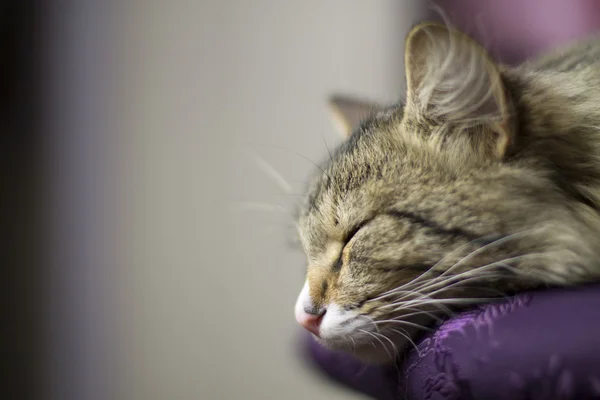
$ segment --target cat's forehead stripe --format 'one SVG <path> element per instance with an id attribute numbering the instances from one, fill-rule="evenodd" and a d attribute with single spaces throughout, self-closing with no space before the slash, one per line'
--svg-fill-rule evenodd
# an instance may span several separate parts
<path id="1" fill-rule="evenodd" d="M 447 228 L 432 220 L 423 217 L 423 216 L 410 212 L 398 210 L 389 210 L 385 214 L 403 221 L 409 221 L 412 223 L 429 228 L 436 232 L 436 234 L 445 235 L 456 237 L 464 238 L 470 241 L 478 240 L 480 236 L 464 228 L 458 227 Z"/>

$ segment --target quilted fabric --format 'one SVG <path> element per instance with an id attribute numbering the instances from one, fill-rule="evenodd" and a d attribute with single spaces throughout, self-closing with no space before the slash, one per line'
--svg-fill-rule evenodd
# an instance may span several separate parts
<path id="1" fill-rule="evenodd" d="M 477 399 L 549 400 L 556 399 L 600 399 L 600 285 L 577 289 L 531 293 L 517 296 L 501 303 L 491 304 L 458 315 L 441 324 L 437 329 L 420 340 L 416 349 L 409 351 L 404 362 L 391 366 L 366 366 L 347 355 L 328 351 L 310 339 L 308 345 L 312 359 L 332 378 L 377 399 L 427 399 L 436 400 Z"/>

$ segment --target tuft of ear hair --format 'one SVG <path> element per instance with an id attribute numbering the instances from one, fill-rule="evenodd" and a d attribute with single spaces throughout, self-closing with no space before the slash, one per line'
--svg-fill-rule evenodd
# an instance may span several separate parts
<path id="1" fill-rule="evenodd" d="M 361 122 L 367 119 L 382 109 L 380 105 L 373 102 L 349 96 L 341 95 L 331 95 L 328 100 L 333 122 L 339 132 L 346 138 L 350 136 L 355 129 L 357 129 Z"/>
<path id="2" fill-rule="evenodd" d="M 512 121 L 512 108 L 497 64 L 493 62 L 484 48 L 462 33 L 450 27 L 436 23 L 424 23 L 413 28 L 406 39 L 405 58 L 407 85 L 407 97 L 405 111 L 405 118 L 424 119 L 436 125 L 452 126 L 454 128 L 437 130 L 456 132 L 457 128 L 467 134 L 476 151 L 498 160 L 503 158 L 514 139 L 515 132 Z"/>

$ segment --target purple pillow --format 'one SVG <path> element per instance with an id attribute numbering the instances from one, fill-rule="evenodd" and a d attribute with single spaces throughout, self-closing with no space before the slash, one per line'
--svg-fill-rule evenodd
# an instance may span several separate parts
<path id="1" fill-rule="evenodd" d="M 382 366 L 367 366 L 345 354 L 333 352 L 323 348 L 310 338 L 308 344 L 310 357 L 329 376 L 347 386 L 379 399 L 429 399 L 433 400 L 468 399 L 509 399 L 513 400 L 528 399 L 600 399 L 600 285 L 568 290 L 557 290 L 519 295 L 501 303 L 489 304 L 458 315 L 441 324 L 437 329 L 420 340 L 417 349 L 410 349 L 402 365 Z"/>

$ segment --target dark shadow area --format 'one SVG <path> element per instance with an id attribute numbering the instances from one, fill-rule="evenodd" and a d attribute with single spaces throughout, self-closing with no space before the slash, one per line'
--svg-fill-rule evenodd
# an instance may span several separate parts
<path id="1" fill-rule="evenodd" d="M 3 317 L 0 332 L 2 381 L 0 391 L 0 398 L 29 399 L 40 398 L 42 339 L 41 335 L 40 288 L 40 244 L 41 206 L 39 202 L 41 182 L 40 165 L 40 89 L 39 70 L 41 50 L 40 28 L 43 14 L 41 0 L 20 0 L 0 2 L 0 183 L 1 187 L 0 206 L 0 254 L 1 272 L 0 305 Z"/>

